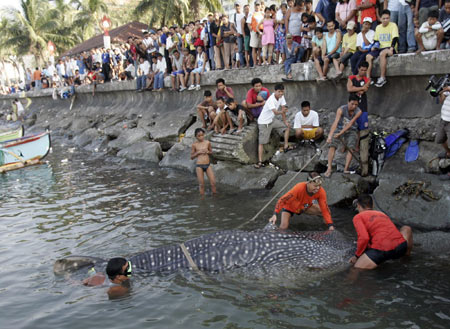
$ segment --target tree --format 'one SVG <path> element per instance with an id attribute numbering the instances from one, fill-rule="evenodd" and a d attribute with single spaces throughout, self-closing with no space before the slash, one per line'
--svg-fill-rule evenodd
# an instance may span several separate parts
<path id="1" fill-rule="evenodd" d="M 9 22 L 6 29 L 2 30 L 9 37 L 2 45 L 12 50 L 14 54 L 19 56 L 31 53 L 35 58 L 38 65 L 42 65 L 46 51 L 48 41 L 52 40 L 59 51 L 75 45 L 79 40 L 74 31 L 63 25 L 63 14 L 55 6 L 51 6 L 49 2 L 44 0 L 21 0 L 22 11 L 14 9 L 9 9 L 4 13 Z"/>
<path id="2" fill-rule="evenodd" d="M 108 13 L 108 7 L 103 0 L 71 0 L 71 4 L 77 9 L 78 13 L 76 14 L 73 26 L 81 30 L 82 39 L 85 40 L 97 34 L 102 33 L 100 29 L 99 25 L 101 18 L 104 14 Z"/>

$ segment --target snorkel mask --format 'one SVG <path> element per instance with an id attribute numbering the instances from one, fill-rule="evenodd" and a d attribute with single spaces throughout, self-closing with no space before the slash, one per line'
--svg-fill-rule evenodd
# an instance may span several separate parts
<path id="1" fill-rule="evenodd" d="M 132 271 L 132 266 L 130 261 L 128 261 L 128 266 L 126 270 L 123 275 L 128 276 L 126 277 L 131 277 Z"/>
<path id="2" fill-rule="evenodd" d="M 308 183 L 309 182 L 311 182 L 319 186 L 321 186 L 323 182 L 322 176 L 318 175 L 312 178 L 310 177 L 307 178 Z"/>

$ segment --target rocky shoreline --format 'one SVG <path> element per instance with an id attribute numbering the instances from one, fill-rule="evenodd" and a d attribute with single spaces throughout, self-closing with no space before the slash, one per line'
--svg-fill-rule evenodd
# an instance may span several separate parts
<path id="1" fill-rule="evenodd" d="M 370 130 L 393 132 L 406 127 L 411 130 L 411 138 L 420 140 L 420 157 L 416 162 L 406 163 L 404 159 L 405 144 L 392 159 L 387 160 L 380 176 L 363 178 L 357 175 L 347 175 L 335 172 L 324 184 L 330 205 L 345 206 L 361 192 L 373 192 L 381 210 L 392 216 L 397 224 L 407 224 L 422 230 L 435 230 L 450 231 L 450 183 L 437 180 L 436 167 L 429 167 L 428 163 L 440 150 L 441 146 L 433 143 L 435 128 L 439 119 L 440 108 L 425 91 L 429 75 L 450 71 L 449 50 L 417 56 L 396 56 L 388 65 L 388 84 L 383 88 L 370 88 L 369 95 Z M 193 171 L 195 165 L 189 156 L 195 128 L 201 126 L 196 119 L 195 106 L 202 101 L 202 92 L 191 92 L 177 93 L 166 91 L 159 93 L 134 93 L 134 82 L 117 82 L 98 86 L 94 97 L 92 93 L 92 86 L 77 87 L 76 95 L 70 99 L 52 99 L 50 90 L 29 93 L 19 96 L 27 105 L 26 133 L 49 129 L 55 134 L 71 140 L 81 148 L 98 154 L 159 163 L 159 166 Z M 270 188 L 275 195 L 316 153 L 316 148 L 305 146 L 284 154 L 276 154 L 278 140 L 273 135 L 273 142 L 265 149 L 265 157 L 272 165 L 256 170 L 252 165 L 256 160 L 257 126 L 248 126 L 242 137 L 213 135 L 209 133 L 215 155 L 213 168 L 219 185 L 224 184 L 243 190 Z M 295 115 L 302 100 L 310 100 L 313 109 L 319 112 L 321 123 L 327 133 L 334 118 L 336 108 L 345 103 L 347 96 L 345 89 L 346 80 L 317 85 L 311 63 L 293 65 L 294 74 L 300 81 L 286 83 L 286 99 L 290 107 L 290 118 Z M 281 65 L 271 67 L 232 71 L 209 72 L 203 79 L 203 89 L 215 90 L 215 78 L 224 77 L 228 85 L 233 88 L 237 99 L 243 99 L 253 77 L 261 77 L 268 88 L 281 79 L 282 71 Z M 326 148 L 320 156 L 316 156 L 304 171 L 322 170 L 327 154 Z M 18 96 L 0 96 L 0 111 L 10 109 L 11 100 Z M 413 183 L 422 182 L 421 188 L 411 193 L 400 187 L 409 182 Z M 300 173 L 291 185 L 305 179 L 305 173 Z M 396 189 L 402 190 L 394 195 Z"/>

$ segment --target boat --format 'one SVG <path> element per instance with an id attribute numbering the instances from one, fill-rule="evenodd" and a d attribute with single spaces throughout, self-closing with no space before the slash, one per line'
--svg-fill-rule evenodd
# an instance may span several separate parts
<path id="1" fill-rule="evenodd" d="M 49 153 L 51 145 L 50 132 L 47 132 L 31 135 L 6 141 L 7 142 L 0 142 L 0 173 L 42 163 L 41 160 Z"/>
<path id="2" fill-rule="evenodd" d="M 21 126 L 18 128 L 10 131 L 2 132 L 0 134 L 0 142 L 3 142 L 22 137 L 24 133 L 24 128 L 25 127 Z"/>

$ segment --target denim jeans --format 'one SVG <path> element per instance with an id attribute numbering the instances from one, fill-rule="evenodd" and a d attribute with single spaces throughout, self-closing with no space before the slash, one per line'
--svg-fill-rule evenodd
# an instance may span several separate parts
<path id="1" fill-rule="evenodd" d="M 399 27 L 399 53 L 403 53 L 407 51 L 412 51 L 416 49 L 416 44 L 414 32 L 413 13 L 409 5 L 403 6 L 401 3 L 399 6 L 398 29 Z"/>
<path id="2" fill-rule="evenodd" d="M 358 72 L 359 64 L 366 59 L 366 55 L 370 53 L 368 52 L 366 52 L 356 51 L 352 56 L 350 59 L 352 73 L 356 75 Z"/>
<path id="3" fill-rule="evenodd" d="M 146 86 L 146 77 L 147 79 L 146 75 L 140 75 L 142 76 L 138 76 L 137 81 L 137 90 L 140 90 L 145 88 Z"/>
<path id="4" fill-rule="evenodd" d="M 208 48 L 208 58 L 209 56 L 211 70 L 215 70 L 216 68 L 214 57 L 214 48 L 213 46 Z"/>
<path id="5" fill-rule="evenodd" d="M 159 89 L 164 87 L 164 73 L 162 72 L 160 72 L 156 74 L 154 78 L 154 89 Z"/>
<path id="6" fill-rule="evenodd" d="M 239 54 L 240 65 L 243 66 L 245 65 L 244 50 L 244 37 L 242 36 L 241 36 L 237 37 L 238 52 Z"/>
<path id="7" fill-rule="evenodd" d="M 291 66 L 292 64 L 297 62 L 297 58 L 294 56 L 292 57 L 286 58 L 284 64 L 284 68 L 286 76 L 287 75 L 291 72 Z"/>
<path id="8" fill-rule="evenodd" d="M 392 22 L 396 24 L 398 27 L 398 22 L 399 12 L 397 11 L 391 11 L 390 18 L 390 22 Z"/>

